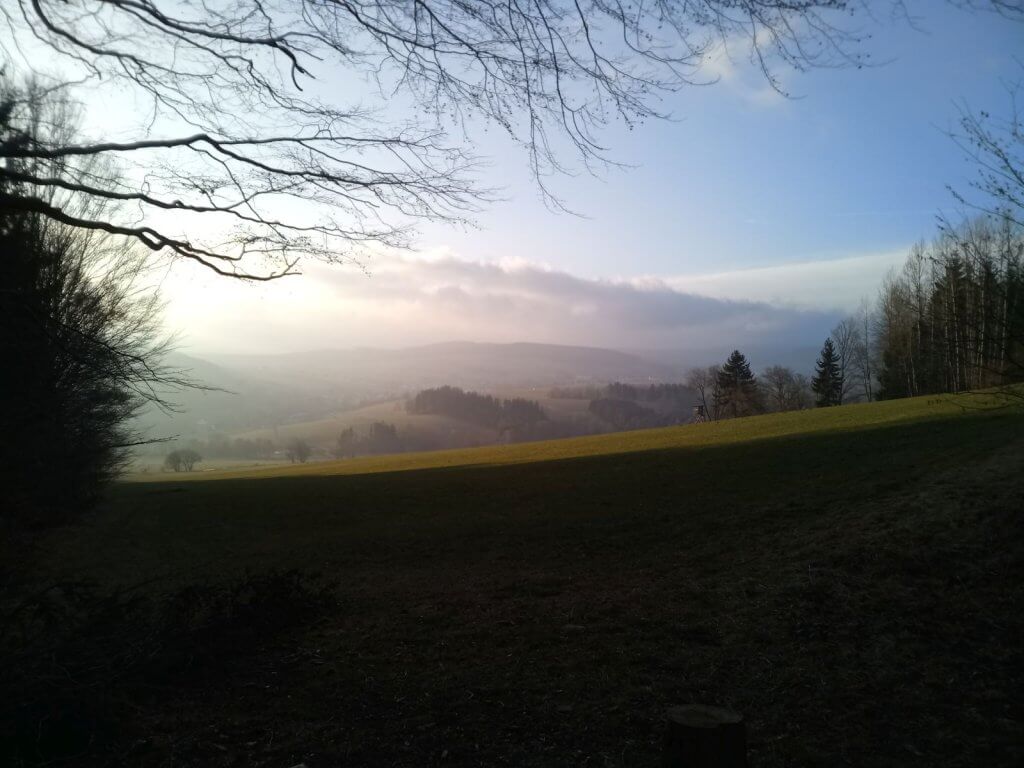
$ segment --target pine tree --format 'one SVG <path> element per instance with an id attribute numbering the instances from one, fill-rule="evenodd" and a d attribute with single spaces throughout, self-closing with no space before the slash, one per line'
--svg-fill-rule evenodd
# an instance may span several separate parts
<path id="1" fill-rule="evenodd" d="M 843 380 L 840 370 L 838 354 L 835 349 L 832 339 L 830 337 L 826 339 L 816 365 L 816 371 L 810 386 L 816 395 L 816 406 L 821 407 L 839 405 L 841 401 Z"/>
<path id="2" fill-rule="evenodd" d="M 726 362 L 719 370 L 717 374 L 715 397 L 716 412 L 723 418 L 743 416 L 757 413 L 761 410 L 759 392 L 756 380 L 744 355 L 735 349 Z"/>

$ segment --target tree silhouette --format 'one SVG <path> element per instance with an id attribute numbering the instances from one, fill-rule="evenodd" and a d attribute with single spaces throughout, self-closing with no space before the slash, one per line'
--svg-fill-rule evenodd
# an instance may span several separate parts
<path id="1" fill-rule="evenodd" d="M 501 400 L 490 395 L 485 395 L 446 385 L 420 391 L 406 406 L 409 413 L 445 415 L 485 427 L 496 429 L 510 429 L 527 426 L 547 419 L 546 414 L 537 402 L 520 398 Z"/>
<path id="2" fill-rule="evenodd" d="M 913 249 L 902 270 L 886 279 L 880 294 L 877 328 L 879 395 L 884 399 L 939 393 L 999 389 L 1005 394 L 1020 397 L 1017 383 L 1024 380 L 1024 228 L 1011 216 L 985 215 L 956 227 L 944 224 L 938 237 Z"/>
<path id="3" fill-rule="evenodd" d="M 312 454 L 312 449 L 305 440 L 298 438 L 294 438 L 289 443 L 286 452 L 291 462 L 306 463 Z"/>
<path id="4" fill-rule="evenodd" d="M 757 381 L 745 356 L 735 349 L 716 375 L 715 408 L 720 417 L 726 418 L 751 415 L 762 411 Z"/>
<path id="5" fill-rule="evenodd" d="M 337 439 L 333 454 L 335 458 L 344 458 L 356 455 L 359 447 L 359 441 L 355 433 L 354 428 L 350 426 L 341 431 Z"/>
<path id="6" fill-rule="evenodd" d="M 811 383 L 811 387 L 816 396 L 816 406 L 821 407 L 840 405 L 842 398 L 843 378 L 840 371 L 839 356 L 830 337 L 825 340 L 816 365 L 816 371 Z"/>
<path id="7" fill-rule="evenodd" d="M 193 449 L 189 448 L 172 450 L 166 457 L 164 463 L 165 468 L 175 472 L 179 472 L 183 471 L 190 472 L 194 469 L 196 463 L 202 460 L 201 455 Z"/>
<path id="8" fill-rule="evenodd" d="M 780 365 L 774 365 L 765 369 L 761 377 L 761 381 L 772 408 L 776 411 L 783 411 L 798 410 L 807 407 L 809 399 L 809 387 L 806 376 L 802 374 L 797 374 L 788 368 Z"/>
<path id="9" fill-rule="evenodd" d="M 131 447 L 147 441 L 132 427 L 132 418 L 147 406 L 168 407 L 165 398 L 174 387 L 188 384 L 181 372 L 163 363 L 170 344 L 159 329 L 159 297 L 145 289 L 144 263 L 133 248 L 100 232 L 84 232 L 35 213 L 0 205 L 0 251 L 3 255 L 4 281 L 0 294 L 0 357 L 7 367 L 0 379 L 0 461 L 6 513 L 15 524 L 42 525 L 67 519 L 95 502 L 104 484 L 124 467 Z M 32 118 L 30 140 L 46 136 L 68 141 L 75 133 L 75 114 L 38 91 L 14 92 L 0 90 L 0 119 L 17 104 Z M 49 161 L 7 160 L 8 172 L 53 173 Z M 0 173 L 0 195 L 22 195 L 22 184 Z M 61 204 L 69 210 L 88 210 L 88 203 L 75 195 L 64 197 Z"/>
<path id="10" fill-rule="evenodd" d="M 53 160 L 60 172 L 46 176 L 0 162 L 0 176 L 25 185 L 24 194 L 0 193 L 0 204 L 78 227 L 125 235 L 154 251 L 166 251 L 231 276 L 268 280 L 295 271 L 300 256 L 335 261 L 355 258 L 369 242 L 403 246 L 418 219 L 464 219 L 489 192 L 475 178 L 479 166 L 464 139 L 445 132 L 475 122 L 496 126 L 522 146 L 549 204 L 560 205 L 546 182 L 554 174 L 608 159 L 599 135 L 613 119 L 631 126 L 660 115 L 658 97 L 690 84 L 714 82 L 701 66 L 724 50 L 745 50 L 775 88 L 777 65 L 799 68 L 861 64 L 857 34 L 844 29 L 852 6 L 845 0 L 656 0 L 636 6 L 603 0 L 473 0 L 331 0 L 226 0 L 181 4 L 148 0 L 20 0 L 0 16 L 0 45 L 8 78 L 34 74 L 43 86 L 72 99 L 111 100 L 140 123 L 118 125 L 125 139 L 94 138 L 77 142 L 33 140 L 18 108 L 0 114 L 0 159 Z M 400 117 L 388 120 L 344 99 L 333 80 L 370 81 Z M 46 190 L 68 191 L 106 204 L 101 216 L 70 210 Z M 124 170 L 119 178 L 95 172 L 94 157 Z M 45 75 L 41 63 L 60 68 L 58 76 Z"/>

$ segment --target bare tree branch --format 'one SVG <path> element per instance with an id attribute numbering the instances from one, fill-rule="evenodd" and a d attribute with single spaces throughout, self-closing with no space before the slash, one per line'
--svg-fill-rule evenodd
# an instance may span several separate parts
<path id="1" fill-rule="evenodd" d="M 609 162 L 600 134 L 614 120 L 631 126 L 665 115 L 660 98 L 687 85 L 714 82 L 703 66 L 720 52 L 744 52 L 772 86 L 783 92 L 778 70 L 865 64 L 851 15 L 870 16 L 869 0 L 495 0 L 207 0 L 197 4 L 167 0 L 11 0 L 0 8 L 0 63 L 9 79 L 31 73 L 43 79 L 40 61 L 59 69 L 41 86 L 93 104 L 116 99 L 114 107 L 139 122 L 128 142 L 98 140 L 69 146 L 27 131 L 21 109 L 9 110 L 0 125 L 0 160 L 21 160 L 18 180 L 32 199 L 47 200 L 46 188 L 54 186 L 120 205 L 107 208 L 111 227 L 237 278 L 273 278 L 294 272 L 301 257 L 340 261 L 357 259 L 369 242 L 406 247 L 412 226 L 423 220 L 465 221 L 493 193 L 479 184 L 477 162 L 465 139 L 465 126 L 475 121 L 496 126 L 523 147 L 546 202 L 563 207 L 549 184 L 552 175 Z M 357 107 L 353 84 L 369 80 L 396 112 L 411 114 L 410 125 L 387 125 L 381 116 Z M 125 181 L 86 178 L 74 158 L 101 156 Z M 952 0 L 964 6 L 991 8 L 1016 19 L 1024 16 L 1012 0 Z M 26 164 L 59 160 L 59 175 L 32 175 Z M 463 141 L 445 138 L 451 128 L 463 128 Z M 253 257 L 274 262 L 270 267 L 252 265 Z M 209 233 L 234 227 L 229 239 Z M 899 9 L 902 0 L 878 0 Z"/>

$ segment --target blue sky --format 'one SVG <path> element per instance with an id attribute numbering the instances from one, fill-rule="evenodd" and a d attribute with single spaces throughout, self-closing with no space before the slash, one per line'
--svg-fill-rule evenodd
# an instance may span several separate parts
<path id="1" fill-rule="evenodd" d="M 356 269 L 307 265 L 305 277 L 268 285 L 236 285 L 183 265 L 166 282 L 169 325 L 182 333 L 183 345 L 194 352 L 226 350 L 254 352 L 358 346 L 399 346 L 448 340 L 556 342 L 637 349 L 733 348 L 745 344 L 818 345 L 840 315 L 875 294 L 888 269 L 901 262 L 911 244 L 934 233 L 937 214 L 957 212 L 947 184 L 965 190 L 973 170 L 946 132 L 955 126 L 959 104 L 1000 113 L 1009 106 L 1007 85 L 1024 77 L 1024 27 L 988 13 L 966 13 L 938 0 L 909 3 L 915 22 L 885 20 L 862 28 L 874 35 L 864 48 L 878 64 L 869 68 L 777 73 L 793 98 L 781 98 L 742 60 L 715 59 L 707 72 L 721 76 L 717 85 L 683 90 L 663 103 L 676 119 L 650 122 L 631 131 L 614 125 L 602 137 L 613 158 L 632 167 L 554 179 L 551 186 L 581 217 L 550 211 L 528 173 L 526 154 L 496 131 L 470 131 L 489 164 L 485 183 L 501 186 L 504 199 L 484 209 L 468 232 L 437 223 L 423 227 L 413 254 L 379 253 L 366 261 L 369 276 Z"/>
<path id="2" fill-rule="evenodd" d="M 952 208 L 946 183 L 963 184 L 970 174 L 960 152 L 943 132 L 955 123 L 958 101 L 997 111 L 1008 100 L 1002 81 L 1022 76 L 1014 56 L 1024 56 L 1024 27 L 985 13 L 969 14 L 933 0 L 917 4 L 916 30 L 903 21 L 862 27 L 875 35 L 864 47 L 880 65 L 873 68 L 779 73 L 794 99 L 766 98 L 766 83 L 740 60 L 731 76 L 711 87 L 688 89 L 665 101 L 676 122 L 650 122 L 634 131 L 613 128 L 603 137 L 614 158 L 636 167 L 554 181 L 555 187 L 572 208 L 588 216 L 584 220 L 547 212 L 526 172 L 525 157 L 499 140 L 483 144 L 508 198 L 478 218 L 480 229 L 460 236 L 440 227 L 425 230 L 424 246 L 447 245 L 462 254 L 482 258 L 528 257 L 588 276 L 706 272 L 843 256 L 902 247 L 932 231 L 936 211 Z"/>

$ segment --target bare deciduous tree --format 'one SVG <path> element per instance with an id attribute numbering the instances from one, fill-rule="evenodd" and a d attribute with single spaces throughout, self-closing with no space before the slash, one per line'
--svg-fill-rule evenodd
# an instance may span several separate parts
<path id="1" fill-rule="evenodd" d="M 445 129 L 478 121 L 497 126 L 525 148 L 534 174 L 552 203 L 545 180 L 570 166 L 605 161 L 600 132 L 613 119 L 632 125 L 659 116 L 658 96 L 692 83 L 711 82 L 700 67 L 722 51 L 745 51 L 775 88 L 777 65 L 800 69 L 862 63 L 855 35 L 845 26 L 861 0 L 658 0 L 638 5 L 609 0 L 328 0 L 214 0 L 193 5 L 141 0 L 14 0 L 0 9 L 0 50 L 11 74 L 38 71 L 42 60 L 60 68 L 50 87 L 113 100 L 122 115 L 141 112 L 141 126 L 117 125 L 125 139 L 98 138 L 72 143 L 34 139 L 15 121 L 0 139 L 0 158 L 45 159 L 59 164 L 59 174 L 43 175 L 0 167 L 6 181 L 23 183 L 28 194 L 3 193 L 0 203 L 68 224 L 132 237 L 149 249 L 169 251 L 227 275 L 268 279 L 292 272 L 303 255 L 334 261 L 352 258 L 367 243 L 403 244 L 417 219 L 463 219 L 488 192 L 476 183 L 474 157 Z M 369 81 L 393 107 L 416 118 L 394 126 L 342 97 L 359 81 Z M 89 217 L 66 209 L 41 191 L 54 188 L 108 203 L 103 216 Z M 99 156 L 122 170 L 119 178 L 91 171 L 85 160 Z"/>
<path id="2" fill-rule="evenodd" d="M 308 443 L 304 440 L 299 438 L 294 438 L 289 443 L 286 452 L 289 459 L 292 463 L 306 463 L 312 454 L 312 450 Z"/>
<path id="3" fill-rule="evenodd" d="M 864 328 L 865 322 L 858 314 L 843 318 L 832 330 L 830 336 L 833 341 L 838 358 L 839 372 L 842 383 L 839 405 L 852 399 L 870 399 L 869 390 L 870 364 L 869 360 L 868 341 Z"/>
<path id="4" fill-rule="evenodd" d="M 0 357 L 12 365 L 11 373 L 0 378 L 0 431 L 4 436 L 2 454 L 16 446 L 30 457 L 3 484 L 14 503 L 6 506 L 18 523 L 45 524 L 64 519 L 93 502 L 104 482 L 123 468 L 130 447 L 147 441 L 132 428 L 131 418 L 147 405 L 169 408 L 165 398 L 172 389 L 189 384 L 182 372 L 163 363 L 170 344 L 159 328 L 159 298 L 148 286 L 143 260 L 133 244 L 101 232 L 80 230 L 31 211 L 0 206 L 0 243 L 5 277 L 0 296 Z M 35 140 L 67 141 L 74 133 L 75 115 L 66 102 L 37 90 L 13 91 L 0 88 L 0 121 L 16 114 Z M 7 160 L 8 173 L 56 174 L 52 160 L 24 158 Z M 95 202 L 52 189 L 46 200 L 71 211 L 96 211 Z M 0 195 L 21 195 L 20 182 L 0 175 Z"/>
<path id="5" fill-rule="evenodd" d="M 172 450 L 166 457 L 164 463 L 165 468 L 175 472 L 192 472 L 195 466 L 202 458 L 198 452 L 190 448 Z"/>
<path id="6" fill-rule="evenodd" d="M 957 278 L 952 274 L 946 282 L 948 296 L 944 304 L 948 324 L 958 328 L 962 352 L 957 360 L 965 366 L 965 380 L 990 385 L 997 382 L 1014 384 L 1024 379 L 1024 279 L 1021 266 L 1024 256 L 1024 120 L 1021 115 L 1019 100 L 1023 80 L 1008 85 L 1008 107 L 999 114 L 962 108 L 959 131 L 953 137 L 974 163 L 978 175 L 971 185 L 974 200 L 954 189 L 954 195 L 961 204 L 985 214 L 982 218 L 957 227 L 944 220 L 942 226 L 943 236 L 951 245 L 960 268 L 969 281 L 967 301 L 974 299 L 974 306 L 958 307 L 965 299 L 953 293 Z M 1016 399 L 1022 397 L 1020 387 L 1001 386 L 1003 393 Z M 1024 13 L 1016 3 L 1000 2 L 996 6 L 1017 7 L 1016 13 Z M 1020 62 L 1020 74 L 1024 79 L 1024 62 Z M 946 265 L 951 263 L 950 255 L 945 255 Z"/>
<path id="7" fill-rule="evenodd" d="M 879 369 L 880 394 L 887 398 L 947 392 L 964 392 L 1003 386 L 1010 395 L 1020 391 L 1015 385 L 1024 379 L 1024 229 L 1012 217 L 983 217 L 956 227 L 947 226 L 931 244 L 914 247 L 902 271 L 889 277 L 884 284 L 879 303 L 877 340 L 881 365 Z"/>
<path id="8" fill-rule="evenodd" d="M 717 420 L 719 416 L 716 404 L 720 398 L 717 396 L 718 378 L 718 366 L 696 367 L 689 370 L 685 379 L 686 386 L 694 390 L 697 394 L 699 402 L 707 419 L 712 420 Z"/>
<path id="9" fill-rule="evenodd" d="M 758 379 L 764 391 L 772 410 L 781 411 L 799 410 L 810 407 L 812 400 L 810 386 L 806 376 L 794 373 L 791 369 L 778 365 L 767 367 Z"/>
<path id="10" fill-rule="evenodd" d="M 977 177 L 971 185 L 973 191 L 980 194 L 980 199 L 970 199 L 960 191 L 950 188 L 958 201 L 967 207 L 1010 220 L 1018 226 L 1024 227 L 1024 119 L 1021 115 L 1019 101 L 1021 83 L 1009 87 L 1009 107 L 1001 116 L 985 111 L 973 111 L 965 106 L 961 108 L 959 131 L 953 134 L 953 138 L 973 162 L 977 171 Z M 1024 62 L 1020 73 L 1024 78 Z"/>
<path id="11" fill-rule="evenodd" d="M 869 402 L 875 399 L 875 379 L 877 366 L 875 362 L 875 354 L 872 333 L 874 318 L 870 304 L 867 299 L 863 299 L 861 303 L 853 317 L 858 329 L 859 340 L 854 348 L 852 362 L 854 372 L 861 386 L 861 393 L 864 399 Z"/>

